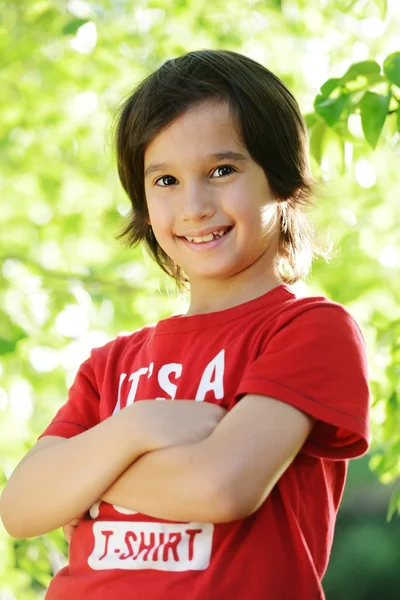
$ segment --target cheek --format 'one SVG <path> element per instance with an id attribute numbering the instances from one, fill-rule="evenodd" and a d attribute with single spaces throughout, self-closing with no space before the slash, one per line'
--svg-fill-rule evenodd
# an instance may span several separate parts
<path id="1" fill-rule="evenodd" d="M 154 211 L 154 218 L 150 217 L 152 230 L 155 237 L 158 243 L 161 247 L 167 254 L 171 254 L 178 240 L 174 236 L 171 220 L 168 219 L 158 211 Z"/>
<path id="2" fill-rule="evenodd" d="M 168 212 L 167 207 L 165 203 L 161 203 L 158 199 L 150 197 L 147 200 L 147 204 L 149 219 L 154 231 L 161 230 L 167 225 L 168 221 Z"/>
<path id="3" fill-rule="evenodd" d="M 235 185 L 225 190 L 219 200 L 219 202 L 223 209 L 223 211 L 230 215 L 235 221 L 243 221 L 243 219 L 249 218 L 250 214 L 252 211 L 252 194 L 246 185 Z"/>

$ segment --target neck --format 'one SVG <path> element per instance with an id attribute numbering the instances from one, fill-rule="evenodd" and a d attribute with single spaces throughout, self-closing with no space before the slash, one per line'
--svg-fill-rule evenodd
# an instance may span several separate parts
<path id="1" fill-rule="evenodd" d="M 244 271 L 229 278 L 222 280 L 191 281 L 191 298 L 190 305 L 187 315 L 201 314 L 219 311 L 234 307 L 261 296 L 276 287 L 282 284 L 283 280 L 272 268 L 271 271 L 266 273 L 265 271 L 256 275 L 252 273 L 251 277 Z"/>

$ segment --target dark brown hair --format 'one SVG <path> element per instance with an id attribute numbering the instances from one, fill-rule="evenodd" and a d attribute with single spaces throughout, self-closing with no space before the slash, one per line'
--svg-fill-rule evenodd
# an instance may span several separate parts
<path id="1" fill-rule="evenodd" d="M 180 288 L 187 279 L 185 274 L 166 254 L 159 245 L 147 220 L 148 216 L 144 185 L 144 155 L 147 145 L 167 126 L 194 105 L 206 101 L 227 102 L 237 123 L 240 137 L 252 158 L 264 171 L 272 191 L 278 201 L 280 228 L 278 256 L 281 260 L 281 276 L 285 282 L 292 283 L 308 274 L 316 250 L 313 243 L 313 230 L 304 209 L 312 203 L 313 183 L 309 172 L 306 128 L 296 100 L 281 80 L 262 65 L 243 55 L 227 50 L 203 50 L 190 52 L 177 58 L 169 60 L 144 80 L 123 104 L 119 112 L 116 133 L 116 148 L 118 171 L 121 182 L 132 203 L 132 208 L 127 225 L 121 234 L 133 247 L 143 240 L 150 253 L 162 269 L 174 278 Z"/>

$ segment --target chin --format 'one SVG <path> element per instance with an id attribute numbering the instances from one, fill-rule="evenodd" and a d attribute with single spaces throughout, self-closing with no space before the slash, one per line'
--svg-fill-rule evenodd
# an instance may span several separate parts
<path id="1" fill-rule="evenodd" d="M 189 272 L 185 271 L 188 275 L 190 281 L 198 280 L 211 281 L 226 280 L 236 275 L 240 271 L 230 270 L 214 270 L 216 271 L 200 272 Z"/>

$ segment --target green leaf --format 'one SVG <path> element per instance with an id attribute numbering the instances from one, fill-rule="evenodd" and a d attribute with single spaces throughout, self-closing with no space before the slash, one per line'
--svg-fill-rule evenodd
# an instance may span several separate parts
<path id="1" fill-rule="evenodd" d="M 314 107 L 317 113 L 322 116 L 328 125 L 333 126 L 339 119 L 345 107 L 349 105 L 350 99 L 348 93 L 340 95 L 338 98 L 330 99 L 318 94 L 315 100 Z"/>
<path id="2" fill-rule="evenodd" d="M 0 355 L 2 355 L 12 353 L 16 350 L 17 345 L 21 340 L 27 338 L 25 337 L 29 337 L 25 334 L 21 335 L 13 339 L 9 339 L 2 337 L 0 339 Z"/>
<path id="3" fill-rule="evenodd" d="M 323 143 L 327 127 L 324 120 L 320 119 L 320 121 L 313 126 L 311 130 L 310 139 L 310 151 L 312 155 L 320 165 L 322 157 L 323 151 Z"/>
<path id="4" fill-rule="evenodd" d="M 63 35 L 75 35 L 79 28 L 83 25 L 87 23 L 89 21 L 86 19 L 74 19 L 68 23 L 64 27 L 62 31 Z"/>
<path id="5" fill-rule="evenodd" d="M 16 346 L 19 340 L 9 340 L 4 338 L 0 338 L 0 355 L 9 354 L 14 352 L 16 348 Z"/>
<path id="6" fill-rule="evenodd" d="M 0 319 L 2 323 L 2 335 L 0 338 L 0 355 L 8 354 L 14 352 L 17 346 L 18 342 L 28 336 L 27 332 L 18 325 L 12 321 L 8 315 L 4 312 L 0 310 Z"/>
<path id="7" fill-rule="evenodd" d="M 324 96 L 328 97 L 331 93 L 331 92 L 337 88 L 340 83 L 341 79 L 339 78 L 331 78 L 326 81 L 321 87 L 320 92 L 322 96 Z"/>
<path id="8" fill-rule="evenodd" d="M 398 406 L 398 400 L 399 396 L 397 392 L 395 391 L 393 391 L 391 395 L 389 397 L 387 401 L 388 409 L 396 410 L 397 412 Z"/>
<path id="9" fill-rule="evenodd" d="M 320 120 L 318 115 L 314 112 L 310 113 L 305 114 L 307 115 L 303 115 L 303 117 L 307 127 L 309 130 Z"/>
<path id="10" fill-rule="evenodd" d="M 397 130 L 400 134 L 400 106 L 397 110 Z"/>
<path id="11" fill-rule="evenodd" d="M 363 61 L 361 62 L 352 64 L 348 70 L 345 74 L 340 80 L 340 85 L 343 85 L 351 81 L 355 81 L 358 77 L 362 76 L 372 83 L 376 83 L 378 78 L 380 81 L 380 75 L 381 69 L 379 64 L 375 61 Z"/>
<path id="12" fill-rule="evenodd" d="M 332 92 L 339 87 L 343 87 L 347 84 L 351 83 L 354 84 L 348 87 L 352 89 L 360 88 L 360 82 L 362 86 L 371 85 L 384 81 L 384 79 L 381 75 L 381 70 L 379 64 L 374 61 L 364 61 L 352 64 L 344 75 L 340 78 L 333 78 L 329 79 L 321 86 L 320 95 L 328 98 Z"/>
<path id="13" fill-rule="evenodd" d="M 397 511 L 400 515 L 400 489 L 399 487 L 392 495 L 390 499 L 387 515 L 387 522 L 391 521 L 392 518 Z"/>
<path id="14" fill-rule="evenodd" d="M 365 94 L 359 105 L 360 106 L 362 126 L 365 137 L 372 148 L 375 149 L 385 121 L 388 112 L 391 94 L 384 96 L 368 91 Z"/>
<path id="15" fill-rule="evenodd" d="M 387 57 L 384 62 L 383 67 L 384 72 L 387 78 L 393 83 L 400 88 L 400 52 L 395 52 Z"/>

